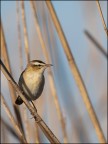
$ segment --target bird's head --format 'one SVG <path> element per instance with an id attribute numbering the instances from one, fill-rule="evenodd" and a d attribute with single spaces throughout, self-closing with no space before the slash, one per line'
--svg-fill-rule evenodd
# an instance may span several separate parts
<path id="1" fill-rule="evenodd" d="M 51 64 L 47 64 L 39 60 L 32 60 L 32 62 L 31 60 L 27 66 L 28 67 L 32 68 L 34 71 L 44 72 L 45 69 L 53 65 Z"/>

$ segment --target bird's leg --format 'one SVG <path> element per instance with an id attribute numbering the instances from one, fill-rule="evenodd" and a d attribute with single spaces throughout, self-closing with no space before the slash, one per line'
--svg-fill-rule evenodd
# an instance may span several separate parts
<path id="1" fill-rule="evenodd" d="M 36 122 L 40 122 L 42 120 L 36 116 L 34 116 L 34 118 Z M 33 107 L 35 108 L 37 114 L 37 110 L 36 107 L 33 102 L 34 101 L 30 101 Z"/>
<path id="2" fill-rule="evenodd" d="M 37 112 L 36 106 L 34 105 L 33 101 L 30 101 L 32 105 L 36 111 Z"/>

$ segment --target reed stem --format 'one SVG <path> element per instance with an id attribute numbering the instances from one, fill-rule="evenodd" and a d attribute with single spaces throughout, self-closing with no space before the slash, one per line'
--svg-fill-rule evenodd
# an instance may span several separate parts
<path id="1" fill-rule="evenodd" d="M 2 117 L 1 116 L 0 122 L 2 126 L 3 124 L 4 128 L 6 128 L 7 131 L 13 135 L 16 139 L 20 140 L 16 133 L 16 132 L 7 122 L 6 123 Z M 3 134 L 6 135 L 6 134 L 7 133 Z M 1 95 L 3 96 L 2 93 Z M 3 140 L 4 140 L 4 139 L 3 138 Z"/>
<path id="2" fill-rule="evenodd" d="M 15 120 L 8 107 L 2 95 L 1 96 L 1 103 L 3 107 L 7 114 L 7 115 L 9 118 L 13 126 L 14 127 L 19 138 L 23 143 L 27 143 L 26 139 L 25 139 L 23 134 L 21 130 Z"/>
<path id="3" fill-rule="evenodd" d="M 17 16 L 17 20 L 18 34 L 18 43 L 19 53 L 20 65 L 20 69 L 22 72 L 23 68 L 23 63 L 22 52 L 21 39 L 21 33 L 20 20 L 19 6 L 18 4 L 20 3 L 17 1 L 16 0 L 16 4 Z"/>
<path id="4" fill-rule="evenodd" d="M 59 120 L 60 121 L 63 134 L 64 138 L 65 138 L 65 142 L 67 143 L 67 139 L 65 123 L 62 113 L 58 98 L 56 91 L 55 84 L 54 86 L 54 81 L 52 71 L 51 71 L 48 76 L 50 84 L 50 86 L 53 98 L 54 98 L 54 101 L 56 108 Z M 34 14 L 35 27 L 37 31 L 39 38 L 40 43 L 43 51 L 44 56 L 45 56 L 47 64 L 48 63 L 50 63 L 50 61 L 47 49 L 44 41 L 42 33 L 40 27 L 37 15 L 35 11 L 35 7 L 34 6 L 33 1 L 30 1 L 30 3 L 32 8 L 33 16 Z"/>
<path id="5" fill-rule="evenodd" d="M 89 33 L 86 29 L 85 32 L 86 35 L 96 47 L 108 60 L 108 55 L 106 51 L 105 50 L 101 45 L 90 33 L 90 31 Z"/>
<path id="6" fill-rule="evenodd" d="M 22 14 L 23 28 L 24 34 L 24 38 L 25 52 L 27 64 L 30 62 L 30 57 L 29 44 L 28 37 L 27 28 L 26 21 L 25 8 L 24 1 L 21 1 L 21 6 Z M 26 136 L 29 143 L 30 142 L 30 138 L 29 127 L 30 126 L 27 115 L 27 110 L 25 104 L 23 107 L 24 115 L 24 119 L 26 132 Z"/>
<path id="7" fill-rule="evenodd" d="M 24 38 L 25 50 L 27 62 L 31 61 L 30 60 L 29 48 L 28 37 L 27 28 L 26 23 L 25 10 L 24 1 L 21 1 L 22 11 L 22 18 L 23 24 Z"/>
<path id="8" fill-rule="evenodd" d="M 2 25 L 3 24 L 0 24 L 1 38 L 1 44 L 2 48 L 1 53 L 2 51 L 2 57 L 4 60 L 4 62 L 7 68 L 12 75 L 10 64 L 10 63 L 8 55 L 7 46 L 5 39 L 4 31 Z M 17 120 L 24 134 L 24 131 L 22 121 L 20 112 L 19 108 L 15 105 L 16 95 L 14 90 L 11 84 L 9 83 L 8 82 L 11 97 L 13 106 L 15 113 L 15 114 L 17 118 Z"/>
<path id="9" fill-rule="evenodd" d="M 49 140 L 51 143 L 61 143 L 59 141 L 49 128 L 46 124 L 38 114 L 36 111 L 29 103 L 26 99 L 24 95 L 15 81 L 11 75 L 8 71 L 4 64 L 3 63 L 1 59 L 0 60 L 0 66 L 1 70 L 7 79 L 13 86 L 16 91 L 17 91 L 18 95 L 20 95 L 21 98 L 29 110 L 33 116 L 35 120 L 35 121 L 38 125 Z"/>
<path id="10" fill-rule="evenodd" d="M 73 55 L 71 51 L 68 43 L 61 26 L 56 14 L 56 13 L 51 2 L 52 1 L 46 1 L 47 6 L 51 16 L 56 29 L 61 42 L 67 57 L 67 59 L 69 63 L 71 71 L 72 72 L 76 82 L 79 89 L 84 102 L 86 107 L 87 111 L 88 112 L 94 127 L 97 135 L 99 139 L 100 142 L 102 143 L 106 143 L 106 141 L 103 133 L 101 128 L 97 117 L 91 102 L 89 98 L 88 93 L 85 86 L 84 82 L 78 69 L 74 59 Z"/>
<path id="11" fill-rule="evenodd" d="M 97 5 L 100 15 L 104 29 L 106 33 L 106 34 L 108 38 L 108 30 L 106 26 L 106 25 L 103 14 L 101 8 L 99 1 L 100 0 L 96 0 Z"/>

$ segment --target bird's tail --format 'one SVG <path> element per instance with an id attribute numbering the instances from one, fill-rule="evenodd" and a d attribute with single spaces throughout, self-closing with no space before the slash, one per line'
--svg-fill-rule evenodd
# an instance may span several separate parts
<path id="1" fill-rule="evenodd" d="M 20 96 L 18 96 L 15 102 L 17 105 L 21 105 L 23 102 L 23 101 Z"/>

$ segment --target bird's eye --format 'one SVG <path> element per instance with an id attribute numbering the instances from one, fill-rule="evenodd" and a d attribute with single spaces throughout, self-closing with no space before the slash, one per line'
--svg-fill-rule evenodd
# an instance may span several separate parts
<path id="1" fill-rule="evenodd" d="M 37 65 L 40 67 L 42 65 Z"/>

